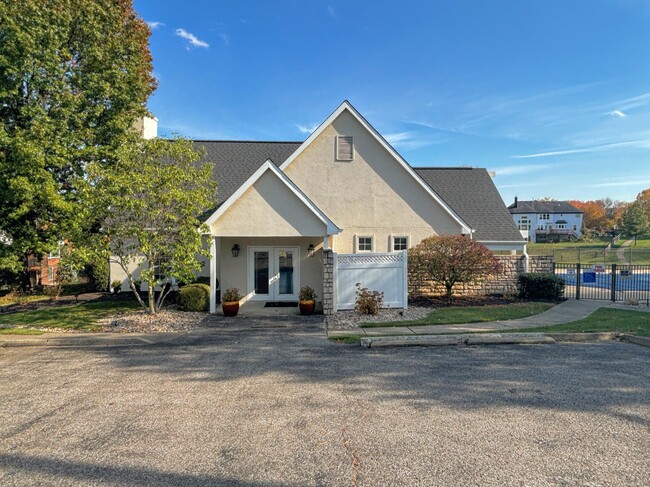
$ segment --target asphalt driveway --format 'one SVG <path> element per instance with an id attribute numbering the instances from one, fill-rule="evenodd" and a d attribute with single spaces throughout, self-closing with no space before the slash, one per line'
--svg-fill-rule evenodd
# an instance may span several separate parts
<path id="1" fill-rule="evenodd" d="M 172 343 L 143 347 L 71 349 L 30 347 L 0 350 L 0 485 L 143 485 L 310 486 L 325 485 L 638 486 L 647 485 L 650 474 L 650 349 L 624 343 L 480 347 L 365 349 L 326 342 L 321 330 L 266 329 L 189 336 Z"/>

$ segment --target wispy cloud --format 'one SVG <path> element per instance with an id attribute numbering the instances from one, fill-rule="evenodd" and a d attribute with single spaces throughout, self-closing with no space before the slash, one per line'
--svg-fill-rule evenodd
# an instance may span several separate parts
<path id="1" fill-rule="evenodd" d="M 623 111 L 618 110 L 614 110 L 614 111 L 609 112 L 609 115 L 619 118 L 623 118 L 627 116 Z"/>
<path id="2" fill-rule="evenodd" d="M 628 180 L 620 181 L 596 183 L 589 186 L 592 187 L 599 188 L 612 187 L 639 186 L 644 186 L 650 184 L 650 179 L 640 180 L 636 179 L 632 180 Z"/>
<path id="3" fill-rule="evenodd" d="M 554 164 L 524 164 L 520 165 L 504 166 L 502 167 L 494 168 L 497 177 L 500 176 L 512 176 L 523 175 L 531 173 L 550 169 L 554 167 Z"/>
<path id="4" fill-rule="evenodd" d="M 388 133 L 384 134 L 384 138 L 393 146 L 408 150 L 415 149 L 441 143 L 445 141 L 445 138 L 437 135 L 425 134 L 403 131 L 404 132 Z"/>
<path id="5" fill-rule="evenodd" d="M 145 21 L 146 23 L 152 31 L 160 27 L 165 26 L 165 24 L 161 22 L 157 21 Z"/>
<path id="6" fill-rule="evenodd" d="M 178 28 L 175 32 L 177 36 L 187 40 L 191 46 L 196 47 L 208 48 L 209 44 L 206 42 L 197 38 L 195 35 L 189 32 L 182 28 Z"/>
<path id="7" fill-rule="evenodd" d="M 645 137 L 640 139 L 624 141 L 578 148 L 572 149 L 550 151 L 531 154 L 511 156 L 512 158 L 521 159 L 545 157 L 574 154 L 598 152 L 618 148 L 650 148 L 650 138 Z"/>
<path id="8" fill-rule="evenodd" d="M 338 20 L 338 17 L 335 10 L 334 9 L 331 5 L 328 5 L 326 8 L 329 15 L 333 20 Z"/>
<path id="9" fill-rule="evenodd" d="M 228 34 L 224 33 L 219 33 L 219 36 L 222 40 L 225 46 L 229 46 L 230 40 L 230 38 Z"/>
<path id="10" fill-rule="evenodd" d="M 300 125 L 302 124 L 296 124 L 296 127 L 300 133 L 306 134 L 310 134 L 314 132 L 318 126 L 317 124 L 314 124 L 310 126 Z"/>

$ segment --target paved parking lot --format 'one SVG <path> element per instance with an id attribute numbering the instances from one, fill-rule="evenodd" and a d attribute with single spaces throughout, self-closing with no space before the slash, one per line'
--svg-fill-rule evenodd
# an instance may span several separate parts
<path id="1" fill-rule="evenodd" d="M 172 343 L 145 347 L 72 349 L 27 347 L 0 350 L 0 485 L 137 485 L 316 486 L 320 485 L 527 486 L 647 486 L 650 475 L 650 349 L 623 343 L 480 347 L 365 349 L 326 342 L 318 329 L 267 329 L 189 336 Z"/>

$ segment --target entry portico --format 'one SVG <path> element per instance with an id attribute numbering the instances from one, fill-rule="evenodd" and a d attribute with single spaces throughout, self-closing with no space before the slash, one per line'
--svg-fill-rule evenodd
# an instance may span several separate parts
<path id="1" fill-rule="evenodd" d="M 323 280 L 322 251 L 329 248 L 330 238 L 341 231 L 272 161 L 267 160 L 243 185 L 220 206 L 206 222 L 210 229 L 210 267 L 211 289 L 210 312 L 216 312 L 216 285 L 218 279 L 221 289 L 238 288 L 243 296 L 243 300 L 286 301 L 297 301 L 300 287 L 310 285 L 321 297 Z"/>

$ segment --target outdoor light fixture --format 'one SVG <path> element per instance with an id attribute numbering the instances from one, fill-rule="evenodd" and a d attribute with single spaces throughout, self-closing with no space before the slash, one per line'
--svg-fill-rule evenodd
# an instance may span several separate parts
<path id="1" fill-rule="evenodd" d="M 313 257 L 315 253 L 315 248 L 313 243 L 310 243 L 307 250 L 308 250 L 308 255 L 309 257 Z"/>
<path id="2" fill-rule="evenodd" d="M 233 258 L 234 257 L 238 257 L 240 249 L 239 245 L 238 244 L 234 244 L 231 250 Z"/>

